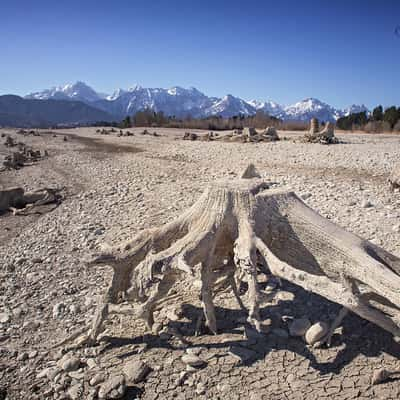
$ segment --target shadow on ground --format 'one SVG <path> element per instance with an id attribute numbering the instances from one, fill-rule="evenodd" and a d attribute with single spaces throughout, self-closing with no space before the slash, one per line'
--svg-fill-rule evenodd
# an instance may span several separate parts
<path id="1" fill-rule="evenodd" d="M 189 304 L 183 304 L 182 309 L 181 321 L 170 321 L 169 326 L 178 331 L 194 346 L 201 346 L 210 350 L 225 350 L 239 359 L 238 364 L 247 366 L 265 358 L 272 350 L 284 350 L 295 353 L 309 360 L 311 368 L 319 371 L 321 375 L 328 374 L 338 374 L 359 355 L 363 355 L 367 357 L 376 357 L 385 353 L 397 358 L 400 353 L 400 344 L 393 340 L 393 336 L 371 323 L 358 317 L 354 314 L 349 314 L 344 320 L 342 326 L 342 334 L 335 334 L 332 340 L 332 347 L 328 350 L 316 350 L 309 346 L 300 337 L 280 337 L 273 332 L 275 328 L 287 328 L 284 316 L 291 316 L 300 317 L 306 315 L 313 322 L 320 320 L 331 322 L 334 317 L 340 310 L 340 306 L 330 302 L 317 295 L 309 293 L 304 290 L 288 283 L 284 283 L 284 289 L 293 293 L 296 298 L 292 301 L 280 301 L 276 304 L 264 307 L 260 310 L 263 321 L 268 318 L 272 320 L 273 330 L 269 333 L 260 335 L 244 323 L 238 322 L 245 319 L 246 313 L 238 309 L 215 307 L 220 335 L 212 335 L 203 325 L 201 337 L 195 337 L 195 328 L 198 317 L 202 313 L 202 309 Z M 107 337 L 107 345 L 103 351 L 133 345 L 146 344 L 148 348 L 162 348 L 173 350 L 178 349 L 171 341 L 161 340 L 158 335 L 146 334 L 135 338 Z M 316 352 L 329 351 L 335 355 L 333 360 L 328 362 L 318 362 Z M 124 358 L 136 353 L 131 351 L 120 356 Z"/>

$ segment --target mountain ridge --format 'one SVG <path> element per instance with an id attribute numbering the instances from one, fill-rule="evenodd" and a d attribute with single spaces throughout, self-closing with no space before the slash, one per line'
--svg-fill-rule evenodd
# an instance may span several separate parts
<path id="1" fill-rule="evenodd" d="M 81 101 L 72 100 L 50 99 L 45 100 L 33 99 L 25 99 L 19 96 L 13 95 L 4 95 L 0 97 L 0 126 L 11 127 L 48 127 L 60 125 L 80 125 L 93 123 L 101 121 L 112 122 L 114 118 L 109 114 L 85 103 Z"/>
<path id="2" fill-rule="evenodd" d="M 29 94 L 24 98 L 29 99 L 50 100 L 78 100 L 110 114 L 117 118 L 121 118 L 147 108 L 158 112 L 163 111 L 166 115 L 175 116 L 180 118 L 188 116 L 199 118 L 217 115 L 224 117 L 230 117 L 236 115 L 253 115 L 258 111 L 262 111 L 272 116 L 285 120 L 291 120 L 306 121 L 314 117 L 324 121 L 334 122 L 339 118 L 353 112 L 369 111 L 365 105 L 352 105 L 344 109 L 338 109 L 316 98 L 307 98 L 293 104 L 285 106 L 273 101 L 247 100 L 228 94 L 221 98 L 206 95 L 194 87 L 184 88 L 176 85 L 170 88 L 145 88 L 139 85 L 135 85 L 128 89 L 118 89 L 109 95 L 99 93 L 82 81 L 77 81 L 76 83 L 59 86 Z"/>

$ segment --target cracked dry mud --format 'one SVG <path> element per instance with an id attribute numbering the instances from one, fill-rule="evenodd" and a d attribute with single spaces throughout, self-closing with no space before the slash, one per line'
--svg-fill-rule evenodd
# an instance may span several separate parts
<path id="1" fill-rule="evenodd" d="M 400 370 L 400 347 L 388 333 L 353 314 L 346 317 L 330 348 L 316 349 L 307 345 L 302 338 L 288 336 L 290 320 L 305 316 L 313 323 L 319 321 L 331 322 L 339 310 L 339 306 L 289 283 L 260 282 L 265 295 L 260 308 L 260 317 L 270 330 L 266 335 L 246 334 L 246 314 L 240 310 L 234 297 L 229 291 L 220 293 L 215 300 L 219 334 L 214 336 L 202 326 L 201 335 L 195 336 L 196 323 L 201 307 L 196 290 L 185 282 L 176 282 L 176 293 L 183 293 L 179 308 L 172 302 L 154 315 L 160 333 L 148 332 L 143 322 L 128 316 L 112 316 L 106 324 L 108 340 L 96 346 L 71 350 L 66 346 L 54 349 L 50 347 L 89 320 L 112 275 L 108 266 L 88 267 L 83 260 L 103 244 L 113 245 L 130 238 L 143 229 L 163 224 L 174 219 L 195 202 L 209 182 L 219 179 L 237 179 L 250 161 L 254 163 L 263 178 L 275 183 L 274 187 L 294 191 L 312 208 L 349 231 L 368 239 L 396 255 L 400 256 L 400 194 L 389 190 L 387 178 L 400 155 L 400 137 L 377 135 L 338 135 L 342 143 L 332 146 L 298 143 L 288 140 L 272 143 L 186 142 L 179 140 L 183 131 L 158 129 L 161 137 L 96 135 L 96 127 L 57 131 L 57 138 L 50 134 L 22 138 L 30 145 L 49 152 L 49 157 L 32 166 L 0 173 L 0 187 L 21 186 L 27 191 L 43 187 L 64 187 L 64 201 L 52 212 L 41 215 L 18 216 L 0 215 L 0 397 L 11 399 L 96 398 L 103 379 L 119 377 L 129 361 L 143 360 L 151 369 L 138 383 L 127 382 L 123 390 L 125 398 L 160 399 L 179 398 L 238 399 L 396 399 L 400 397 L 400 384 L 395 380 L 373 386 L 370 379 L 376 369 Z M 181 357 L 191 349 L 202 362 L 201 368 L 187 367 Z M 59 364 L 63 356 L 78 359 L 73 370 L 63 371 Z M 190 344 L 183 343 L 175 333 L 179 331 Z M 292 140 L 297 135 L 278 132 Z M 3 130 L 15 137 L 15 131 Z M 0 154 L 8 151 L 0 145 Z M 66 133 L 69 141 L 62 141 Z"/>

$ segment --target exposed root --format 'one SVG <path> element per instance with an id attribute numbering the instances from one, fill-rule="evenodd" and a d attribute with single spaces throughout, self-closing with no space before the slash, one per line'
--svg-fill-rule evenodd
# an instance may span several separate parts
<path id="1" fill-rule="evenodd" d="M 168 300 L 175 301 L 180 297 L 170 291 L 177 282 L 187 282 L 189 288 L 194 280 L 200 278 L 199 296 L 208 328 L 215 334 L 218 330 L 215 308 L 216 294 L 222 290 L 232 290 L 240 307 L 248 309 L 248 322 L 258 331 L 263 330 L 259 311 L 261 296 L 258 279 L 260 272 L 269 272 L 339 304 L 344 307 L 332 325 L 331 330 L 323 340 L 329 344 L 334 331 L 349 310 L 374 323 L 395 335 L 400 337 L 400 259 L 380 248 L 346 231 L 322 217 L 308 207 L 294 193 L 268 189 L 267 183 L 257 178 L 216 182 L 208 188 L 194 205 L 176 220 L 164 226 L 144 231 L 131 241 L 92 258 L 91 263 L 106 263 L 114 268 L 113 280 L 99 306 L 88 336 L 92 342 L 98 338 L 102 330 L 102 326 L 109 313 L 123 313 L 144 319 L 150 329 L 154 321 L 154 311 Z M 246 280 L 248 285 L 248 300 L 242 300 L 234 277 Z M 202 317 L 197 320 L 196 332 L 200 330 Z"/>

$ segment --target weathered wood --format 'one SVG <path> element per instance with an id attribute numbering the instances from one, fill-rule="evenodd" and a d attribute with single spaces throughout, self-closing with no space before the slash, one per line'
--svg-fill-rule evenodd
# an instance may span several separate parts
<path id="1" fill-rule="evenodd" d="M 230 180 L 212 183 L 193 206 L 174 221 L 158 228 L 146 230 L 129 242 L 91 259 L 90 263 L 102 263 L 111 265 L 114 270 L 113 279 L 96 316 L 88 339 L 95 341 L 108 311 L 107 303 L 116 304 L 122 299 L 131 303 L 130 313 L 144 319 L 150 328 L 153 323 L 153 312 L 168 294 L 175 282 L 187 278 L 201 277 L 200 295 L 207 324 L 212 332 L 217 333 L 217 323 L 213 303 L 214 295 L 221 281 L 228 282 L 242 305 L 233 277 L 244 279 L 248 284 L 246 307 L 249 311 L 248 322 L 257 330 L 262 330 L 259 312 L 260 292 L 258 281 L 260 257 L 271 273 L 341 305 L 345 308 L 334 322 L 334 329 L 346 314 L 346 310 L 350 310 L 395 335 L 400 337 L 400 259 L 375 245 L 345 230 L 316 213 L 293 193 L 269 188 L 268 183 L 259 178 Z M 118 304 L 112 309 L 118 313 Z M 326 340 L 330 340 L 331 330 Z"/>

